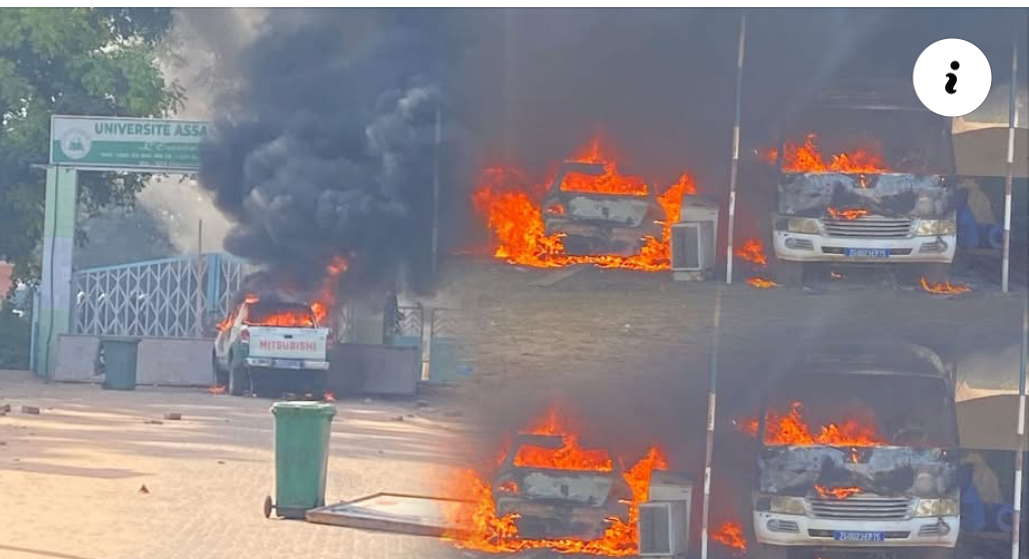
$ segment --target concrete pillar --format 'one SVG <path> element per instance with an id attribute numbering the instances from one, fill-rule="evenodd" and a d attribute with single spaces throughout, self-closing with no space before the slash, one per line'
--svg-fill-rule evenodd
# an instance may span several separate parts
<path id="1" fill-rule="evenodd" d="M 43 241 L 42 277 L 39 289 L 40 302 L 35 364 L 37 375 L 52 379 L 58 338 L 60 334 L 69 332 L 72 305 L 74 301 L 71 282 L 77 196 L 77 169 L 55 166 L 48 166 L 46 176 Z"/>

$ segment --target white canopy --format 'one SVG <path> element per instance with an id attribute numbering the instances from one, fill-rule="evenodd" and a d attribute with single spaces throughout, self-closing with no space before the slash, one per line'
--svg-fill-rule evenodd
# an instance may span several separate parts
<path id="1" fill-rule="evenodd" d="M 1010 92 L 1008 83 L 996 84 L 981 106 L 970 114 L 953 119 L 952 129 L 954 153 L 958 176 L 1006 177 Z M 1016 96 L 1019 118 L 1016 130 L 1013 174 L 1014 178 L 1029 178 L 1029 101 L 1029 92 L 1023 86 Z"/>

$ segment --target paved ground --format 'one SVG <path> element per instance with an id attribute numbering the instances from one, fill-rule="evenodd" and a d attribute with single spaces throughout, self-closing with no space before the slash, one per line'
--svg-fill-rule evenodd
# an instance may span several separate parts
<path id="1" fill-rule="evenodd" d="M 142 389 L 132 393 L 119 393 L 83 385 L 43 385 L 24 374 L 0 371 L 0 405 L 12 404 L 12 413 L 0 418 L 0 492 L 3 510 L 0 531 L 0 557 L 6 559 L 171 559 L 306 558 L 399 559 L 449 557 L 452 548 L 434 540 L 263 518 L 261 502 L 273 489 L 272 417 L 268 412 L 270 401 L 211 395 L 199 390 Z M 333 427 L 327 498 L 331 503 L 381 491 L 431 493 L 440 471 L 453 465 L 448 458 L 458 427 L 438 409 L 420 409 L 408 403 L 341 401 Z M 170 410 L 183 413 L 183 420 L 151 424 Z M 21 404 L 42 407 L 40 416 L 20 414 Z M 150 493 L 139 493 L 144 484 Z"/>

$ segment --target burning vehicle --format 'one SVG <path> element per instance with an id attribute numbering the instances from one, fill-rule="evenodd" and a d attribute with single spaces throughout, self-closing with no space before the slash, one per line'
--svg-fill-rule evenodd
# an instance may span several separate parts
<path id="1" fill-rule="evenodd" d="M 582 264 L 653 272 L 671 269 L 671 225 L 679 220 L 684 196 L 698 193 L 692 175 L 686 173 L 660 192 L 640 176 L 624 174 L 620 169 L 616 158 L 605 150 L 598 135 L 578 154 L 560 164 L 553 178 L 539 182 L 527 178 L 521 170 L 509 166 L 489 167 L 484 170 L 482 180 L 472 195 L 473 204 L 491 230 L 494 244 L 493 256 L 513 264 L 547 268 Z"/>
<path id="2" fill-rule="evenodd" d="M 805 139 L 801 142 L 785 140 L 779 148 L 763 153 L 766 160 L 779 166 L 777 210 L 773 218 L 773 242 L 780 283 L 795 284 L 803 280 L 805 264 L 824 262 L 836 264 L 914 264 L 932 282 L 946 281 L 956 246 L 956 202 L 949 120 L 927 111 L 914 101 L 892 98 L 886 93 L 850 88 L 848 95 L 829 94 L 797 123 Z M 823 157 L 823 149 L 832 155 Z"/>
<path id="3" fill-rule="evenodd" d="M 570 255 L 586 255 L 603 254 L 630 256 L 639 253 L 646 243 L 646 238 L 659 239 L 662 234 L 660 208 L 650 189 L 639 177 L 618 175 L 609 164 L 571 161 L 563 164 L 544 202 L 544 234 L 561 236 L 566 253 Z M 607 183 L 607 188 L 592 188 L 597 183 Z"/>
<path id="4" fill-rule="evenodd" d="M 640 552 L 641 507 L 655 498 L 653 482 L 660 484 L 666 493 L 672 485 L 678 489 L 683 483 L 666 470 L 667 464 L 663 452 L 655 446 L 627 469 L 604 448 L 583 448 L 577 434 L 566 426 L 564 418 L 554 408 L 535 427 L 514 436 L 492 472 L 462 471 L 449 481 L 448 496 L 466 503 L 455 511 L 452 523 L 463 528 L 444 536 L 462 548 L 494 553 L 542 549 L 558 552 L 616 557 L 634 556 Z M 682 531 L 689 522 L 683 521 Z"/>
<path id="5" fill-rule="evenodd" d="M 562 435 L 518 434 L 493 484 L 498 513 L 502 516 L 512 515 L 519 534 L 524 538 L 539 539 L 571 539 L 587 541 L 602 538 L 608 517 L 627 518 L 633 492 L 605 450 L 587 450 L 584 454 L 587 458 L 577 465 L 587 469 L 558 469 L 547 463 L 543 456 L 561 449 L 566 444 Z"/>
<path id="6" fill-rule="evenodd" d="M 753 504 L 753 521 L 759 557 L 784 558 L 799 552 L 874 552 L 915 559 L 952 558 L 960 526 L 958 431 L 953 392 L 953 370 L 927 348 L 902 344 L 877 344 L 831 351 L 813 358 L 795 372 L 778 380 L 762 402 L 760 416 L 748 427 L 759 436 Z"/>
<path id="7" fill-rule="evenodd" d="M 258 382 L 285 381 L 292 390 L 313 395 L 320 398 L 324 392 L 327 371 L 329 367 L 328 352 L 333 340 L 331 330 L 319 325 L 325 314 L 319 303 L 311 305 L 279 299 L 263 298 L 249 294 L 240 305 L 220 324 L 212 353 L 212 364 L 218 385 L 228 387 L 229 394 L 240 395 L 252 391 Z"/>

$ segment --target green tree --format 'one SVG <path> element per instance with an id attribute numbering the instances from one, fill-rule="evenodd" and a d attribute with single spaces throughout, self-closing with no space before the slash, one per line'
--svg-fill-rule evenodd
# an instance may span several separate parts
<path id="1" fill-rule="evenodd" d="M 170 8 L 0 8 L 0 197 L 0 258 L 15 263 L 18 278 L 31 279 L 39 276 L 38 249 L 43 234 L 44 172 L 31 166 L 48 161 L 49 121 L 52 114 L 77 114 L 131 116 L 161 116 L 180 109 L 184 95 L 178 84 L 166 84 L 157 63 L 157 45 L 173 22 Z M 79 210 L 91 214 L 106 206 L 132 203 L 137 192 L 144 186 L 147 175 L 91 172 L 79 174 Z"/>

